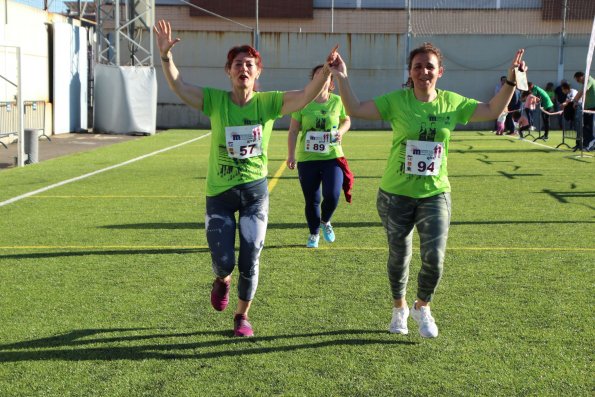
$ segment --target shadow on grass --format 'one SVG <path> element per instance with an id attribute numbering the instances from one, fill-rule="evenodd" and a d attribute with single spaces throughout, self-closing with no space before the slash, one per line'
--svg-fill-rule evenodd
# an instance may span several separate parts
<path id="1" fill-rule="evenodd" d="M 113 225 L 101 226 L 101 228 L 112 229 L 182 229 L 197 229 L 201 230 L 205 228 L 205 224 L 201 222 L 185 222 L 183 223 L 145 223 L 133 224 Z M 348 228 L 373 227 L 381 226 L 380 219 L 376 222 L 333 222 L 333 227 Z M 266 229 L 298 229 L 306 227 L 305 221 L 301 223 L 269 223 Z"/>
<path id="2" fill-rule="evenodd" d="M 306 349 L 316 349 L 331 346 L 356 346 L 379 345 L 414 345 L 418 343 L 406 340 L 398 336 L 393 340 L 373 339 L 368 336 L 381 335 L 389 335 L 387 331 L 369 330 L 343 330 L 313 333 L 279 335 L 245 338 L 235 338 L 230 331 L 207 331 L 184 333 L 157 333 L 149 335 L 130 335 L 83 339 L 100 334 L 151 330 L 146 328 L 124 328 L 122 329 L 90 329 L 78 330 L 52 337 L 0 345 L 0 362 L 45 361 L 63 360 L 68 361 L 103 360 L 192 359 L 204 359 L 294 351 Z M 219 339 L 201 342 L 149 343 L 131 346 L 106 346 L 114 343 L 118 344 L 161 339 L 203 337 L 207 336 L 220 337 Z M 305 338 L 307 342 L 288 345 L 265 347 L 253 345 L 262 343 L 282 341 Z M 224 350 L 201 352 L 200 349 L 210 349 L 215 347 L 228 347 Z M 331 338 L 328 340 L 312 341 L 312 338 Z"/>
<path id="3" fill-rule="evenodd" d="M 595 198 L 595 191 L 554 191 L 547 189 L 543 189 L 541 192 L 549 195 L 555 199 L 560 203 L 565 203 L 563 204 L 569 203 L 568 198 Z"/>
<path id="4" fill-rule="evenodd" d="M 61 257 L 79 257 L 97 255 L 157 255 L 184 254 L 209 253 L 209 248 L 165 248 L 163 249 L 125 249 L 117 250 L 113 249 L 101 250 L 83 250 L 83 249 L 72 251 L 40 252 L 17 254 L 0 255 L 0 259 L 35 259 Z"/>

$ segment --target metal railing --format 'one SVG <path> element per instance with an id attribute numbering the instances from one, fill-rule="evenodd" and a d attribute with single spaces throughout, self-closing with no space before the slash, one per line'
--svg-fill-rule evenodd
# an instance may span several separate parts
<path id="1" fill-rule="evenodd" d="M 46 134 L 45 123 L 46 116 L 45 118 L 46 101 L 23 101 L 23 113 L 24 129 L 38 129 L 43 131 L 42 136 L 46 137 L 49 141 L 52 139 Z M 17 109 L 17 102 L 0 102 L 0 138 L 18 134 L 18 119 L 19 115 Z M 7 148 L 6 144 L 0 140 L 0 144 Z"/>

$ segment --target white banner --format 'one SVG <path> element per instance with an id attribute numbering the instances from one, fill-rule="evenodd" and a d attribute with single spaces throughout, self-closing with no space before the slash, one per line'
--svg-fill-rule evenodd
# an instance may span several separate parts
<path id="1" fill-rule="evenodd" d="M 583 111 L 586 101 L 586 89 L 588 81 L 589 81 L 591 65 L 595 46 L 595 17 L 593 20 L 591 36 L 590 37 L 589 47 L 586 62 L 585 77 L 583 86 L 582 101 L 582 105 Z"/>
<path id="2" fill-rule="evenodd" d="M 156 129 L 157 86 L 155 67 L 137 66 L 115 66 L 100 64 L 96 64 L 94 71 L 94 130 L 101 132 L 124 134 L 140 133 L 145 134 L 154 134 Z"/>
<path id="3" fill-rule="evenodd" d="M 87 32 L 85 28 L 79 27 L 64 23 L 53 23 L 53 104 L 54 126 L 53 130 L 55 134 L 86 131 L 88 126 L 87 117 L 88 100 L 87 81 Z M 36 84 L 31 81 L 27 84 Z"/>

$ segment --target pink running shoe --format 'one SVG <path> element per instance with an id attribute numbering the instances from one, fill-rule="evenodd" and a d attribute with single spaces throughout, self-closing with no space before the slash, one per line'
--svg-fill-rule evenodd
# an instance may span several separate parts
<path id="1" fill-rule="evenodd" d="M 230 280 L 224 281 L 218 278 L 215 278 L 211 292 L 211 303 L 213 308 L 218 311 L 223 311 L 227 307 L 229 302 Z"/>
<path id="2" fill-rule="evenodd" d="M 240 337 L 249 337 L 254 335 L 253 330 L 251 325 L 248 321 L 246 314 L 236 314 L 234 317 L 234 335 Z"/>

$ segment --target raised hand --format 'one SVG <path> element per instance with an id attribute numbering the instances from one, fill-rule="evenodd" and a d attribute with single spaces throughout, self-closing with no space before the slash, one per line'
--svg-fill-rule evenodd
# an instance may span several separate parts
<path id="1" fill-rule="evenodd" d="M 332 49 L 327 58 L 327 62 L 331 67 L 336 61 L 336 57 L 338 56 L 338 52 L 337 51 L 339 47 L 339 44 L 336 44 L 334 48 Z"/>
<path id="2" fill-rule="evenodd" d="M 516 53 L 511 64 L 511 66 L 508 75 L 508 79 L 514 81 L 514 69 L 518 67 L 518 71 L 525 72 L 529 69 L 528 68 L 526 64 L 522 59 L 522 57 L 524 53 L 524 49 L 519 49 Z"/>
<path id="3" fill-rule="evenodd" d="M 157 25 L 155 25 L 153 29 L 155 33 L 159 50 L 162 57 L 166 57 L 171 48 L 181 40 L 180 38 L 171 39 L 171 26 L 169 22 L 162 19 L 158 21 Z"/>
<path id="4" fill-rule="evenodd" d="M 345 63 L 339 53 L 337 52 L 335 57 L 333 63 L 329 65 L 330 67 L 331 73 L 336 77 L 347 77 L 347 68 Z"/>

